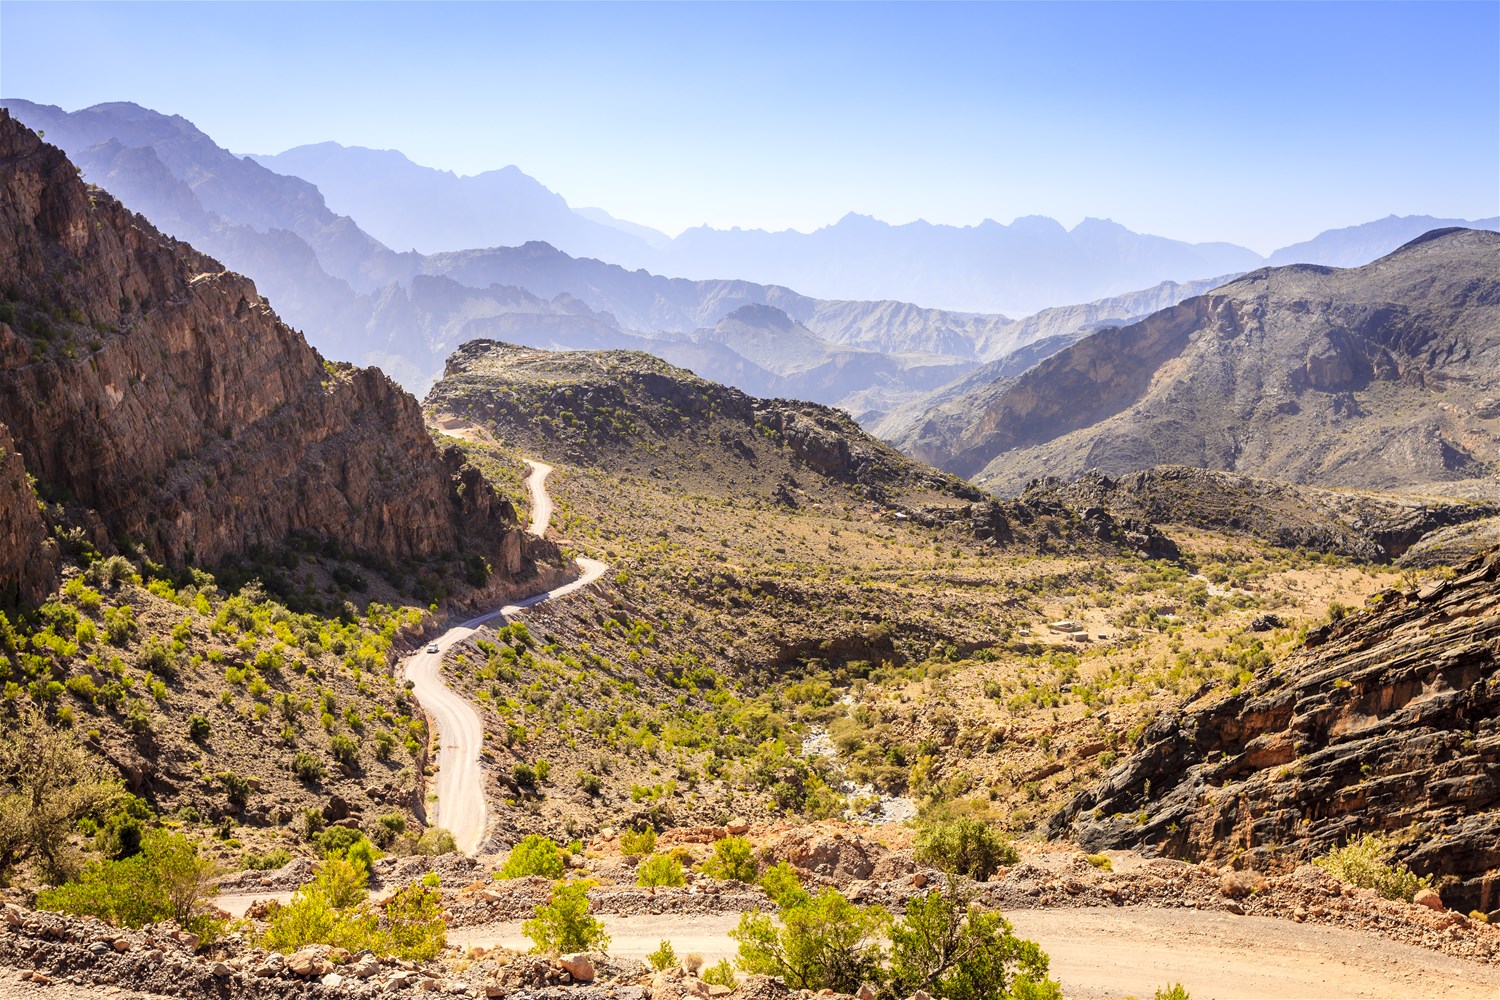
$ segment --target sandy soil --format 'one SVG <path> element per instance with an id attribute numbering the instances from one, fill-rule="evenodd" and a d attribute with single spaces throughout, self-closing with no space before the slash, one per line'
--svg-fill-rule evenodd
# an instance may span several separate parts
<path id="1" fill-rule="evenodd" d="M 1281 920 L 1192 911 L 1127 908 L 1014 911 L 1007 915 L 1020 935 L 1037 941 L 1051 957 L 1051 970 L 1069 1000 L 1116 1000 L 1131 996 L 1150 998 L 1158 988 L 1180 981 L 1194 1000 L 1368 1000 L 1372 998 L 1450 1000 L 1500 997 L 1500 968 L 1466 961 L 1344 929 L 1304 925 Z M 693 916 L 601 916 L 612 938 L 610 954 L 642 959 L 666 938 L 679 956 L 696 951 L 710 964 L 734 953 L 734 943 L 726 935 L 738 922 L 737 914 Z M 450 944 L 530 948 L 516 922 L 450 929 Z"/>

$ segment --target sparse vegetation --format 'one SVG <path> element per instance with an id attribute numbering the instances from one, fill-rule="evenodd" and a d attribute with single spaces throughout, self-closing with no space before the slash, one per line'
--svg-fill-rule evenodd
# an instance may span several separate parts
<path id="1" fill-rule="evenodd" d="M 1431 879 L 1417 875 L 1404 865 L 1389 862 L 1393 847 L 1373 834 L 1365 834 L 1355 841 L 1313 859 L 1313 863 L 1341 881 L 1358 887 L 1371 889 L 1384 898 L 1411 902 L 1418 890 L 1431 888 Z"/>

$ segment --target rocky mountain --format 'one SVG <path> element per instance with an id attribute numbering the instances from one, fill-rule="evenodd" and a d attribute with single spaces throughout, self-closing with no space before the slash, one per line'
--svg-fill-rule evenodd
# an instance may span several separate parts
<path id="1" fill-rule="evenodd" d="M 317 186 L 333 211 L 359 219 L 362 226 L 385 245 L 430 253 L 469 247 L 518 245 L 535 240 L 544 241 L 572 255 L 613 260 L 637 260 L 651 248 L 647 242 L 614 225 L 598 222 L 572 210 L 564 199 L 512 165 L 470 177 L 419 166 L 398 151 L 350 147 L 331 142 L 296 147 L 275 155 L 254 155 L 247 158 L 279 174 L 301 178 Z"/>
<path id="2" fill-rule="evenodd" d="M 1423 216 L 1392 216 L 1360 225 L 1326 231 L 1307 241 L 1287 246 L 1272 253 L 1266 263 L 1275 266 L 1304 263 L 1348 268 L 1363 265 L 1389 253 L 1427 232 L 1445 228 L 1460 228 L 1500 230 L 1500 218 L 1469 220 Z"/>
<path id="3" fill-rule="evenodd" d="M 682 477 L 710 450 L 736 466 L 741 488 L 785 498 L 796 469 L 879 498 L 925 492 L 971 501 L 981 496 L 974 488 L 915 463 L 862 431 L 845 413 L 825 406 L 783 399 L 757 399 L 639 351 L 551 352 L 489 341 L 470 341 L 450 357 L 444 374 L 422 405 L 438 419 L 457 417 L 492 428 L 509 446 L 591 466 L 622 462 L 639 470 L 654 468 Z"/>
<path id="4" fill-rule="evenodd" d="M 1136 751 L 1052 820 L 1054 835 L 1070 831 L 1088 850 L 1136 846 L 1187 859 L 1295 860 L 1375 832 L 1397 840 L 1399 857 L 1420 873 L 1439 876 L 1443 902 L 1462 911 L 1500 907 L 1500 890 L 1493 873 L 1500 865 L 1500 792 L 1493 777 L 1500 766 L 1500 733 L 1495 725 L 1500 689 L 1500 550 L 1462 567 L 1455 578 L 1403 593 L 1384 592 L 1371 608 L 1309 632 L 1305 648 L 1236 693 L 1164 715 L 1146 731 Z"/>
<path id="5" fill-rule="evenodd" d="M 979 357 L 989 362 L 930 392 L 905 401 L 869 418 L 870 431 L 887 440 L 903 441 L 928 424 L 947 428 L 946 433 L 960 434 L 968 418 L 972 395 L 981 394 L 1106 326 L 1127 324 L 1232 280 L 1236 274 L 1184 283 L 1166 282 L 1147 290 L 1073 306 L 1055 307 L 1016 321 L 985 317 L 982 329 L 973 336 Z"/>
<path id="6" fill-rule="evenodd" d="M 1003 493 L 1045 474 L 1071 478 L 1092 467 L 1113 475 L 1167 463 L 1223 470 L 1314 485 L 1395 488 L 1489 477 L 1500 460 L 1494 421 L 1500 417 L 1500 280 L 1496 280 L 1500 235 L 1480 230 L 1436 231 L 1373 263 L 1350 270 L 1304 265 L 1258 271 L 1126 327 L 1104 329 L 1049 358 L 1023 374 L 975 388 L 956 406 L 914 427 L 896 441 L 908 453 Z"/>
<path id="7" fill-rule="evenodd" d="M 17 547 L 7 547 L 6 590 L 27 595 L 46 588 L 51 549 L 40 543 L 34 487 L 103 551 L 129 543 L 163 563 L 211 566 L 296 533 L 328 538 L 356 553 L 387 561 L 439 558 L 462 550 L 489 559 L 505 578 L 519 576 L 531 560 L 513 512 L 454 452 L 439 455 L 425 432 L 418 404 L 381 373 L 326 362 L 271 310 L 252 283 L 190 247 L 163 235 L 106 194 L 86 187 L 64 154 L 0 111 L 0 222 L 0 423 L 7 428 L 0 528 Z"/>

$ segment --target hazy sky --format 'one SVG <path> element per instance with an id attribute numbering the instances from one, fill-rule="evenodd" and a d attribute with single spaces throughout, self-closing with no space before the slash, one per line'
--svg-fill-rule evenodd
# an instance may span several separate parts
<path id="1" fill-rule="evenodd" d="M 1044 213 L 1071 225 L 1085 216 L 1109 217 L 1134 229 L 1189 240 L 1224 239 L 1264 252 L 1328 229 L 1396 213 L 1472 217 L 1500 214 L 1500 3 L 1223 3 L 773 4 L 35 3 L 0 0 L 0 95 L 74 108 L 120 99 L 184 116 L 234 152 L 269 152 L 324 140 L 404 151 L 417 162 L 468 174 L 513 163 L 580 207 L 593 205 L 672 233 L 692 225 L 813 229 L 854 210 L 896 223 L 917 219 L 958 224 Z"/>

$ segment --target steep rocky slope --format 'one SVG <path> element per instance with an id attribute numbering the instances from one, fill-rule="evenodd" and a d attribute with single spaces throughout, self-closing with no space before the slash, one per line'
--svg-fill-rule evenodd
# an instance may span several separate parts
<path id="1" fill-rule="evenodd" d="M 1070 484 L 1052 477 L 1030 485 L 1023 495 L 1031 501 L 1050 496 L 1077 508 L 1102 507 L 1119 517 L 1135 518 L 1155 524 L 1181 524 L 1214 531 L 1246 534 L 1283 548 L 1302 548 L 1383 563 L 1403 556 L 1420 543 L 1446 529 L 1483 523 L 1500 515 L 1500 504 L 1444 497 L 1329 490 L 1187 467 L 1168 466 L 1112 477 L 1091 471 Z M 1456 561 L 1460 562 L 1486 546 L 1480 544 Z"/>
<path id="2" fill-rule="evenodd" d="M 27 476 L 24 462 L 7 428 L 0 424 L 0 605 L 33 604 L 53 588 L 57 581 L 57 549 L 50 536 L 40 503 Z"/>
<path id="3" fill-rule="evenodd" d="M 974 391 L 959 422 L 927 421 L 896 442 L 908 453 L 1003 493 L 1045 473 L 1071 479 L 1089 467 L 1116 474 L 1166 463 L 1220 469 L 1316 485 L 1391 488 L 1487 476 L 1500 460 L 1496 421 L 1500 418 L 1500 234 L 1455 229 L 1431 234 L 1370 265 L 1345 271 L 1308 265 L 1262 270 L 1124 328 L 1102 330 L 1018 376 Z"/>
<path id="4" fill-rule="evenodd" d="M 1087 847 L 1141 846 L 1186 859 L 1299 859 L 1373 831 L 1400 839 L 1399 856 L 1420 872 L 1447 877 L 1440 891 L 1449 907 L 1490 910 L 1500 905 L 1500 726 L 1500 550 L 1463 566 L 1456 578 L 1403 594 L 1388 592 L 1369 610 L 1309 632 L 1305 648 L 1230 696 L 1165 714 L 1146 732 L 1137 751 L 1051 821 L 1054 835 L 1070 831 Z"/>
<path id="5" fill-rule="evenodd" d="M 70 505 L 99 548 L 130 541 L 161 562 L 211 565 L 298 532 L 337 539 L 351 550 L 381 560 L 425 559 L 463 550 L 489 559 L 506 577 L 520 574 L 528 557 L 512 511 L 453 453 L 440 456 L 425 433 L 418 404 L 378 372 L 330 365 L 270 310 L 251 282 L 152 228 L 107 195 L 87 189 L 62 153 L 0 111 L 0 404 L 0 422 L 8 426 L 21 461 L 49 498 Z M 35 532 L 24 519 L 12 531 Z"/>

